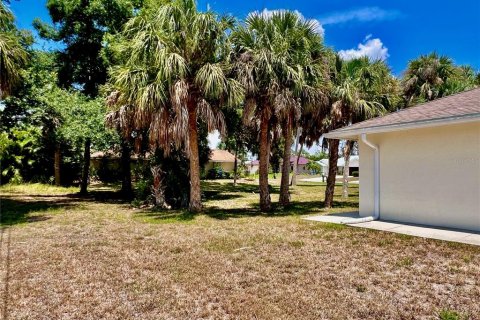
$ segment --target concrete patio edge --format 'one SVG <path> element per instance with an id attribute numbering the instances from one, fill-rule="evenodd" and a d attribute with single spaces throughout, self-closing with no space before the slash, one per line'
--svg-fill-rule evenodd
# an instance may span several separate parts
<path id="1" fill-rule="evenodd" d="M 439 228 L 428 226 L 403 223 L 399 222 L 378 220 L 379 221 L 374 221 L 352 224 L 346 224 L 352 227 L 356 227 L 403 234 L 418 237 L 447 241 L 456 242 L 473 245 L 480 246 L 480 232 L 461 230 Z M 335 223 L 340 224 L 347 219 L 358 218 L 358 212 L 350 212 L 344 213 L 312 216 L 303 218 L 304 220 L 328 223 Z"/>

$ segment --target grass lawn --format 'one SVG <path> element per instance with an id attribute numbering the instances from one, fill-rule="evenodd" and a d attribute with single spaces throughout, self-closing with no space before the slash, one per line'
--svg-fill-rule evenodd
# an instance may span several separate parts
<path id="1" fill-rule="evenodd" d="M 109 186 L 96 186 L 89 198 L 80 198 L 73 194 L 76 190 L 37 185 L 0 187 L 2 223 L 0 243 L 0 312 L 4 319 L 231 319 L 480 319 L 480 248 L 471 246 L 336 225 L 305 221 L 300 217 L 322 212 L 324 184 L 303 183 L 293 189 L 291 208 L 267 216 L 257 212 L 257 186 L 248 181 L 235 187 L 229 182 L 204 182 L 206 212 L 201 215 L 191 215 L 182 211 L 152 212 L 139 210 L 117 200 L 115 190 Z M 358 203 L 358 185 L 353 185 L 350 201 L 343 201 L 337 196 L 333 212 L 356 210 Z M 278 186 L 274 186 L 273 202 L 278 200 Z"/>

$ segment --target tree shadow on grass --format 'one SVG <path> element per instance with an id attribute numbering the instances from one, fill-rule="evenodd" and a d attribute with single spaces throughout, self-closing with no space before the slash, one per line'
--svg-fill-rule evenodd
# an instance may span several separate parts
<path id="1" fill-rule="evenodd" d="M 202 184 L 202 189 L 205 192 L 216 192 L 223 193 L 221 192 L 234 193 L 259 193 L 259 186 L 255 184 L 239 183 L 235 186 L 231 182 L 225 183 L 208 181 Z M 271 193 L 279 193 L 279 186 L 271 186 L 270 184 L 269 188 Z"/>
<path id="2" fill-rule="evenodd" d="M 2 197 L 0 201 L 1 203 L 0 225 L 12 225 L 21 223 L 25 223 L 43 221 L 50 219 L 49 215 L 55 210 L 62 209 L 66 209 L 71 207 L 74 205 L 69 201 L 29 200 L 23 200 L 14 198 Z"/>
<path id="3" fill-rule="evenodd" d="M 219 206 L 206 206 L 203 211 L 199 214 L 192 213 L 187 210 L 151 210 L 139 211 L 135 216 L 147 222 L 160 223 L 187 222 L 195 220 L 200 215 L 204 215 L 219 220 L 226 220 L 238 218 L 253 217 L 271 217 L 302 216 L 322 211 L 324 207 L 323 201 L 307 201 L 299 202 L 292 202 L 290 206 L 284 208 L 276 203 L 272 203 L 273 210 L 267 213 L 261 212 L 258 204 L 252 204 L 239 208 L 223 208 Z M 355 203 L 347 201 L 334 201 L 332 211 L 346 208 L 355 210 Z"/>

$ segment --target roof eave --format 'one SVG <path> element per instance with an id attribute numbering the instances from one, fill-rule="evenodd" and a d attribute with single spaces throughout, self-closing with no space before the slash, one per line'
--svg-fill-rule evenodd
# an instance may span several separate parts
<path id="1" fill-rule="evenodd" d="M 368 134 L 400 131 L 412 129 L 433 127 L 445 125 L 461 124 L 480 121 L 480 114 L 474 114 L 470 115 L 450 117 L 446 118 L 427 120 L 407 123 L 403 123 L 383 126 L 376 126 L 349 130 L 347 129 L 341 129 L 324 134 L 324 137 L 330 139 L 340 139 L 357 140 L 359 135 L 364 133 Z"/>

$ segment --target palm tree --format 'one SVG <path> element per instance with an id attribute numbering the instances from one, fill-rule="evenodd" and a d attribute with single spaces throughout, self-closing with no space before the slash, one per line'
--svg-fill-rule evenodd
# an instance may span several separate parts
<path id="1" fill-rule="evenodd" d="M 0 3 L 0 99 L 10 94 L 16 85 L 20 80 L 20 69 L 27 61 L 27 53 L 21 42 L 20 37 L 14 23 L 14 16 L 1 0 Z"/>
<path id="2" fill-rule="evenodd" d="M 259 128 L 259 163 L 260 207 L 262 211 L 271 211 L 271 202 L 268 186 L 268 172 L 270 148 L 274 127 L 281 123 L 285 144 L 283 160 L 281 203 L 288 204 L 288 183 L 290 150 L 292 143 L 292 131 L 299 117 L 302 100 L 314 104 L 319 94 L 313 86 L 321 73 L 319 61 L 322 50 L 321 37 L 315 33 L 316 26 L 313 21 L 305 20 L 298 14 L 286 11 L 279 11 L 271 13 L 252 12 L 247 18 L 244 25 L 236 29 L 232 36 L 232 41 L 234 45 L 234 68 L 237 78 L 246 90 L 246 101 L 244 111 L 244 119 L 247 123 L 256 122 Z"/>
<path id="3" fill-rule="evenodd" d="M 442 96 L 443 96 L 442 87 L 446 82 L 448 78 L 452 76 L 454 72 L 454 68 L 452 60 L 445 56 L 440 56 L 435 52 L 428 55 L 422 55 L 418 58 L 409 62 L 407 69 L 402 80 L 403 92 L 406 103 L 407 106 L 424 101 L 430 101 Z"/>
<path id="4" fill-rule="evenodd" d="M 118 95 L 115 102 L 120 106 L 132 106 L 135 111 L 133 116 L 136 127 L 149 128 L 149 141 L 152 148 L 161 147 L 167 155 L 172 148 L 184 149 L 190 161 L 190 196 L 189 209 L 194 212 L 200 211 L 202 207 L 201 201 L 200 176 L 197 121 L 202 120 L 206 122 L 209 132 L 218 129 L 224 133 L 225 127 L 220 107 L 238 105 L 243 99 L 243 89 L 237 81 L 226 76 L 228 69 L 225 58 L 229 50 L 227 39 L 227 30 L 233 26 L 233 20 L 228 18 L 220 18 L 213 12 L 198 12 L 195 0 L 174 0 L 162 5 L 154 4 L 141 10 L 138 15 L 127 23 L 119 41 L 116 45 L 119 54 L 125 62 L 111 69 L 111 82 Z"/>
<path id="5" fill-rule="evenodd" d="M 313 22 L 306 20 L 294 13 L 287 13 L 280 20 L 280 27 L 286 34 L 282 37 L 289 48 L 289 62 L 293 72 L 284 79 L 282 85 L 287 89 L 275 98 L 275 111 L 281 121 L 284 141 L 284 148 L 280 197 L 279 201 L 284 206 L 288 206 L 290 198 L 289 193 L 290 159 L 293 133 L 298 125 L 301 116 L 305 111 L 313 109 L 321 109 L 327 102 L 323 81 L 327 78 L 324 58 L 325 54 L 322 44 L 322 39 L 316 32 L 317 26 Z M 295 162 L 293 175 L 297 175 Z"/>
<path id="6" fill-rule="evenodd" d="M 385 107 L 393 104 L 394 100 L 390 93 L 394 79 L 385 63 L 381 61 L 370 62 L 367 57 L 359 58 L 348 61 L 344 61 L 337 56 L 335 64 L 335 69 L 332 78 L 334 88 L 332 92 L 332 107 L 329 122 L 329 130 L 338 128 L 374 117 L 387 112 Z M 329 140 L 329 173 L 327 179 L 327 186 L 325 194 L 325 207 L 330 208 L 333 203 L 333 199 L 335 180 L 337 168 L 339 140 Z M 345 153 L 347 163 L 353 143 L 347 141 Z"/>

